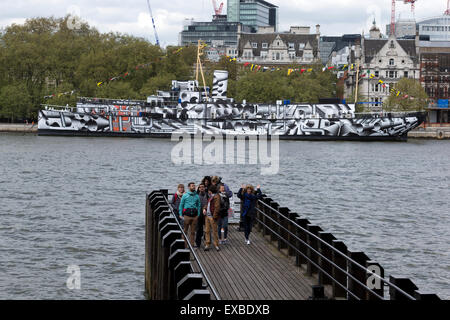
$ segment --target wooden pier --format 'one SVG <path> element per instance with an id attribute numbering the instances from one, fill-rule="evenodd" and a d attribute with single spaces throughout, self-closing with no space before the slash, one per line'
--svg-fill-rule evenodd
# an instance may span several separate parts
<path id="1" fill-rule="evenodd" d="M 257 217 L 251 238 L 251 245 L 247 245 L 237 225 L 230 225 L 229 236 L 229 244 L 219 246 L 221 251 L 195 249 L 183 240 L 185 236 L 169 203 L 167 190 L 158 190 L 146 196 L 146 228 L 145 291 L 150 300 L 188 300 L 192 301 L 213 300 L 329 300 L 439 300 L 438 295 L 421 292 L 410 279 L 391 276 L 387 278 L 381 265 L 368 257 L 365 253 L 353 251 L 331 234 L 312 224 L 305 218 L 286 208 L 264 195 L 257 205 Z"/>

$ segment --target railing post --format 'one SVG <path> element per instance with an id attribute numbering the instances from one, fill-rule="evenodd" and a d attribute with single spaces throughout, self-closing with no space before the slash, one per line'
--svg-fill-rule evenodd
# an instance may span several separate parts
<path id="1" fill-rule="evenodd" d="M 389 281 L 391 283 L 395 285 L 408 294 L 414 297 L 415 291 L 419 289 L 418 288 L 410 279 L 406 278 L 397 278 L 391 275 Z M 399 300 L 403 301 L 410 300 L 396 289 L 391 286 L 390 285 L 389 292 L 390 300 Z"/>
<path id="2" fill-rule="evenodd" d="M 332 275 L 334 279 L 332 286 L 333 298 L 343 298 L 347 299 L 348 295 L 345 289 L 335 283 L 341 284 L 344 288 L 348 288 L 347 275 L 343 272 L 338 269 L 334 266 L 332 268 Z M 347 262 L 345 258 L 336 252 L 337 251 L 347 255 L 347 248 L 345 244 L 341 241 L 336 240 L 332 240 L 333 247 L 337 250 L 332 252 L 332 260 L 334 264 L 335 264 L 347 272 Z"/>
<path id="3" fill-rule="evenodd" d="M 299 246 L 298 247 L 299 251 L 301 252 L 308 257 L 308 250 L 306 245 L 307 241 L 307 234 L 303 229 L 307 230 L 306 229 L 307 225 L 309 225 L 310 221 L 306 219 L 302 218 L 298 217 L 300 218 L 296 218 L 296 223 L 302 228 L 297 228 L 296 232 L 297 236 L 304 242 L 298 241 Z M 306 258 L 302 255 L 297 254 L 296 259 L 296 264 L 299 266 L 304 265 L 308 265 L 308 259 Z"/>
<path id="4" fill-rule="evenodd" d="M 270 207 L 268 207 L 272 201 L 272 199 L 270 198 L 266 198 L 265 197 L 264 202 L 267 206 L 266 207 L 265 205 L 263 210 L 265 214 L 263 217 L 263 222 L 265 226 L 263 228 L 263 235 L 264 237 L 271 234 L 271 233 L 268 228 L 269 227 L 271 228 L 272 225 L 270 219 L 267 218 L 271 216 L 270 214 L 271 210 Z"/>
<path id="5" fill-rule="evenodd" d="M 377 277 L 372 274 L 374 273 L 384 279 L 384 268 L 378 263 L 374 261 L 366 261 L 367 272 L 367 276 L 366 285 L 373 291 L 380 296 L 384 298 L 384 282 Z M 381 300 L 376 296 L 367 290 L 365 300 Z"/>
<path id="6" fill-rule="evenodd" d="M 289 248 L 289 247 L 286 242 L 287 240 L 289 244 L 289 238 L 288 233 L 284 228 L 288 229 L 288 220 L 284 217 L 288 217 L 289 215 L 290 210 L 289 209 L 284 207 L 280 207 L 278 210 L 281 214 L 282 215 L 278 214 L 277 215 L 279 219 L 278 220 L 282 227 L 279 227 L 279 234 L 281 235 L 281 239 L 278 240 L 278 250 L 282 251 L 281 250 Z M 282 240 L 282 239 L 286 240 L 284 241 Z"/>
<path id="7" fill-rule="evenodd" d="M 270 204 L 271 209 L 270 212 L 270 217 L 272 218 L 271 223 L 271 229 L 274 231 L 270 233 L 271 242 L 272 241 L 279 241 L 278 236 L 276 235 L 277 231 L 279 234 L 279 226 L 275 223 L 278 222 L 279 222 L 279 214 L 274 211 L 279 209 L 279 205 L 277 202 L 273 201 L 271 201 Z"/>
<path id="8" fill-rule="evenodd" d="M 307 266 L 307 273 L 310 277 L 314 273 L 318 273 L 319 280 L 319 284 L 321 281 L 321 277 L 322 277 L 321 273 L 312 263 L 308 263 Z M 318 240 L 310 235 L 311 234 L 307 234 L 307 242 L 310 247 L 315 250 L 318 251 L 319 247 Z M 310 224 L 308 225 L 307 226 L 307 230 L 311 233 L 317 236 L 318 236 L 320 231 L 322 231 L 322 230 L 319 226 Z M 319 256 L 308 247 L 308 256 L 314 263 L 318 264 L 319 260 Z"/>
<path id="9" fill-rule="evenodd" d="M 298 242 L 295 237 L 292 236 L 291 233 L 295 235 L 296 235 L 296 231 L 297 229 L 295 225 L 293 224 L 296 222 L 296 218 L 300 216 L 298 214 L 293 212 L 289 212 L 288 215 L 289 220 L 288 225 L 288 229 L 290 233 L 288 233 L 288 242 L 298 249 Z M 296 253 L 294 249 L 290 246 L 288 246 L 288 256 L 296 256 Z M 296 265 L 298 266 L 297 263 L 296 261 Z"/>
<path id="10" fill-rule="evenodd" d="M 325 257 L 331 261 L 332 261 L 332 250 L 327 246 L 320 242 L 319 243 L 319 252 Z M 321 231 L 319 234 L 320 239 L 324 241 L 326 243 L 330 245 L 332 245 L 332 241 L 337 239 L 330 233 Z M 329 262 L 324 259 L 320 257 L 319 261 L 319 265 L 320 265 L 322 269 L 330 275 L 332 275 L 332 266 Z M 324 274 L 321 280 L 322 280 L 320 284 L 332 284 L 332 278 Z"/>
<path id="11" fill-rule="evenodd" d="M 352 262 L 348 262 L 348 271 L 352 276 L 365 285 L 367 281 L 367 270 L 361 268 L 357 266 Z M 360 299 L 366 299 L 366 289 L 359 284 L 355 281 L 349 277 L 349 285 L 348 287 L 350 291 Z M 360 265 L 365 266 L 370 259 L 364 252 L 353 252 L 349 251 L 348 254 L 349 257 Z M 349 295 L 349 299 L 352 300 L 355 298 Z"/>

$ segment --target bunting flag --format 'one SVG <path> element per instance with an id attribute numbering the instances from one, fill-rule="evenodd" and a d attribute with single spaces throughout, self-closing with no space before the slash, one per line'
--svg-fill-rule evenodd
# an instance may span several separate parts
<path id="1" fill-rule="evenodd" d="M 77 90 L 74 90 L 70 91 L 56 94 L 52 94 L 47 96 L 44 96 L 44 99 L 49 99 L 57 97 L 59 98 L 63 96 L 72 95 L 77 92 L 75 91 Z"/>

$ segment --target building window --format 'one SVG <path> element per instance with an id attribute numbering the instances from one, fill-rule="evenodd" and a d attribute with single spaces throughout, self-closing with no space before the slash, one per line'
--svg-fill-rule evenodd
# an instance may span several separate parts
<path id="1" fill-rule="evenodd" d="M 300 43 L 299 46 L 300 49 L 303 49 L 305 47 L 305 43 Z"/>
<path id="2" fill-rule="evenodd" d="M 258 43 L 254 42 L 253 44 L 252 42 L 252 48 L 257 49 L 258 47 Z"/>
<path id="3" fill-rule="evenodd" d="M 295 43 L 289 43 L 289 50 L 295 50 Z"/>
<path id="4" fill-rule="evenodd" d="M 268 47 L 268 43 L 262 43 L 262 47 L 263 49 L 267 49 Z"/>
<path id="5" fill-rule="evenodd" d="M 267 54 L 268 55 L 266 51 L 262 51 L 261 54 L 261 58 L 264 60 L 268 59 L 267 58 Z"/>
<path id="6" fill-rule="evenodd" d="M 375 77 L 378 78 L 379 76 L 379 71 L 375 71 Z"/>
<path id="7" fill-rule="evenodd" d="M 389 65 L 392 66 L 396 63 L 395 62 L 394 59 L 390 59 L 389 61 Z"/>
<path id="8" fill-rule="evenodd" d="M 407 78 L 408 78 L 409 74 L 408 75 L 408 71 L 404 71 L 404 77 Z"/>

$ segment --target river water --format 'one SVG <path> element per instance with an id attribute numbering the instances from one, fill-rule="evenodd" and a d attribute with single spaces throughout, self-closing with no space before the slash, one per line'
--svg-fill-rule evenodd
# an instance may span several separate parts
<path id="1" fill-rule="evenodd" d="M 171 152 L 176 143 L 164 140 L 105 138 L 73 138 L 4 134 L 0 138 L 0 299 L 144 299 L 144 205 L 146 192 L 163 188 L 174 190 L 178 182 L 198 181 L 202 175 L 218 174 L 235 192 L 242 183 L 261 184 L 263 191 L 275 200 L 332 233 L 352 250 L 364 251 L 371 259 L 381 263 L 387 274 L 411 278 L 422 291 L 436 293 L 443 298 L 450 298 L 450 231 L 449 204 L 450 194 L 450 141 L 411 141 L 407 143 L 301 142 L 280 142 L 280 169 L 277 175 L 262 176 L 259 166 L 249 165 L 205 166 L 195 165 L 175 166 L 171 161 Z M 81 290 L 69 290 L 66 284 L 68 277 L 67 268 L 72 265 L 79 266 L 81 274 Z"/>

